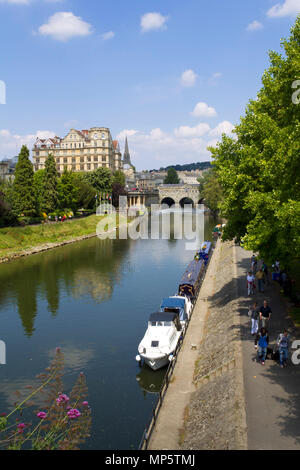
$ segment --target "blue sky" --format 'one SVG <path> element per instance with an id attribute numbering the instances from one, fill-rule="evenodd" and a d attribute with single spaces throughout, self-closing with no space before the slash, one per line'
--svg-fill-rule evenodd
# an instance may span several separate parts
<path id="1" fill-rule="evenodd" d="M 0 0 L 0 36 L 1 52 L 0 81 L 6 85 L 6 104 L 0 104 L 0 159 L 13 156 L 23 143 L 31 146 L 37 136 L 65 135 L 70 127 L 84 129 L 94 126 L 109 127 L 114 138 L 118 138 L 122 149 L 127 134 L 133 162 L 138 169 L 149 169 L 176 163 L 186 163 L 208 160 L 207 145 L 215 143 L 223 131 L 229 133 L 242 114 L 249 99 L 254 98 L 260 86 L 262 73 L 268 65 L 268 50 L 280 50 L 280 39 L 289 36 L 290 29 L 300 8 L 300 0 L 185 0 L 129 0 Z"/>

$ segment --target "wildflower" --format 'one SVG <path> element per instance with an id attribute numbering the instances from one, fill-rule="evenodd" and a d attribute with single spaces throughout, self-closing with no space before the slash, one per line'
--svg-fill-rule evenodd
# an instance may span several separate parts
<path id="1" fill-rule="evenodd" d="M 20 425 L 19 423 L 17 427 L 18 429 L 18 433 L 23 433 L 24 428 L 25 430 L 26 425 L 24 423 L 20 423 Z"/>
<path id="2" fill-rule="evenodd" d="M 81 412 L 80 414 L 79 410 L 75 409 L 71 409 L 67 414 L 70 419 L 75 419 L 81 416 Z"/>
<path id="3" fill-rule="evenodd" d="M 70 399 L 66 394 L 60 394 L 58 398 L 56 400 L 57 404 L 59 405 L 63 403 L 67 403 Z"/>
<path id="4" fill-rule="evenodd" d="M 3 414 L 2 412 L 0 416 L 3 417 L 4 417 L 8 414 L 4 413 Z"/>
<path id="5" fill-rule="evenodd" d="M 83 402 L 82 403 L 83 406 L 87 406 L 90 404 L 86 401 L 85 401 Z"/>
<path id="6" fill-rule="evenodd" d="M 61 348 L 59 347 L 57 347 L 56 350 L 57 353 L 60 353 L 61 352 Z"/>
<path id="7" fill-rule="evenodd" d="M 38 414 L 37 412 L 37 417 L 41 419 L 46 419 L 47 417 L 47 413 L 43 412 L 39 412 Z"/>

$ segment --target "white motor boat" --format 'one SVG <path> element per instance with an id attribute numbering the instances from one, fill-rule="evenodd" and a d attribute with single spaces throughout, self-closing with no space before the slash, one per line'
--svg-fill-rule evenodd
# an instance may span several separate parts
<path id="1" fill-rule="evenodd" d="M 167 298 L 163 299 L 160 309 L 161 312 L 167 312 L 174 313 L 178 312 L 180 321 L 183 328 L 185 328 L 187 323 L 190 318 L 193 306 L 191 301 L 187 296 L 174 295 L 176 296 L 171 296 Z"/>
<path id="2" fill-rule="evenodd" d="M 136 359 L 140 362 L 142 359 L 152 370 L 157 370 L 168 364 L 170 356 L 174 353 L 180 337 L 182 333 L 182 327 L 178 312 L 158 312 L 151 314 L 148 323 L 148 327 L 144 336 L 138 348 L 139 355 Z"/>

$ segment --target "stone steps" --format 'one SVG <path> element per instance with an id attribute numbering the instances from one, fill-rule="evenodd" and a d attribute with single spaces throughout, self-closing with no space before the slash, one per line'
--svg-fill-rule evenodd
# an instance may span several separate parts
<path id="1" fill-rule="evenodd" d="M 197 388 L 200 384 L 204 384 L 209 382 L 216 378 L 221 376 L 230 370 L 234 369 L 236 366 L 236 359 L 233 359 L 228 362 L 209 372 L 210 373 L 197 379 Z"/>

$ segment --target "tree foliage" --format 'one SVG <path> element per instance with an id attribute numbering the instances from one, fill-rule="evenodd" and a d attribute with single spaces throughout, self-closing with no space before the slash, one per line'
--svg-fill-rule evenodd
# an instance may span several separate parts
<path id="1" fill-rule="evenodd" d="M 262 79 L 262 87 L 256 99 L 249 102 L 245 115 L 235 129 L 236 139 L 229 138 L 224 135 L 221 142 L 211 149 L 215 166 L 224 194 L 224 201 L 222 205 L 222 211 L 228 222 L 224 232 L 224 239 L 243 239 L 245 247 L 259 253 L 262 257 L 273 260 L 278 259 L 286 266 L 300 253 L 300 234 L 299 230 L 300 210 L 300 106 L 295 99 L 295 81 L 300 79 L 300 15 L 291 31 L 290 39 L 281 41 L 284 54 L 269 52 L 270 66 L 264 73 Z"/>
<path id="2" fill-rule="evenodd" d="M 215 169 L 212 169 L 205 172 L 203 176 L 198 179 L 199 185 L 200 198 L 203 199 L 205 204 L 212 212 L 215 216 L 219 212 L 220 206 L 223 199 L 223 195 L 222 188 L 219 182 L 217 173 Z"/>
<path id="3" fill-rule="evenodd" d="M 18 159 L 15 171 L 15 177 L 13 185 L 13 206 L 14 212 L 18 215 L 23 214 L 27 216 L 31 216 L 35 214 L 36 210 L 36 204 L 35 197 L 33 189 L 33 174 L 34 176 L 33 166 L 29 158 L 29 151 L 26 146 L 22 146 Z"/>
<path id="4" fill-rule="evenodd" d="M 54 211 L 58 204 L 58 180 L 57 182 L 58 177 L 55 160 L 52 154 L 49 154 L 48 158 L 47 158 L 45 163 L 44 178 L 44 189 L 42 201 L 42 208 L 47 212 Z"/>
<path id="5" fill-rule="evenodd" d="M 167 175 L 164 181 L 164 184 L 179 184 L 180 181 L 176 170 L 173 168 L 169 168 L 167 174 Z"/>

